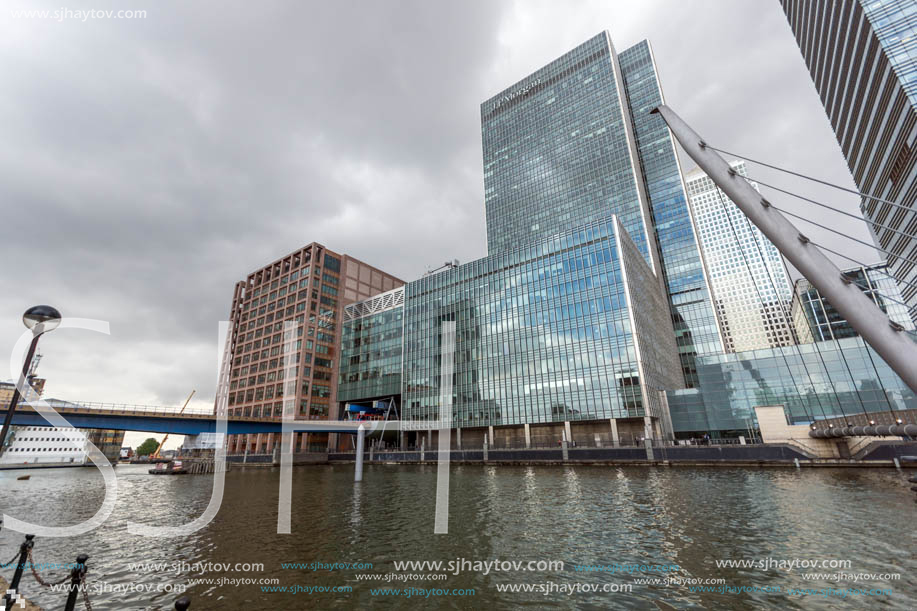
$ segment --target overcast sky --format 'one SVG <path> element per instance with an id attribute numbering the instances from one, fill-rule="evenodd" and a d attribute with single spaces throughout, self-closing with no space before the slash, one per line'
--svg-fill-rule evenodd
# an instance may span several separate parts
<path id="1" fill-rule="evenodd" d="M 76 400 L 176 405 L 194 388 L 198 407 L 212 405 L 216 379 L 217 324 L 227 316 L 234 283 L 258 267 L 314 240 L 410 280 L 449 259 L 472 260 L 486 255 L 479 103 L 606 28 L 618 52 L 647 37 L 653 45 L 667 102 L 710 143 L 853 187 L 850 175 L 778 0 L 558 1 L 167 2 L 159 0 L 115 4 L 94 0 L 85 4 L 5 2 L 0 17 L 0 111 L 5 129 L 0 144 L 0 192 L 5 289 L 0 294 L 0 342 L 7 379 L 12 346 L 23 331 L 20 315 L 30 305 L 49 302 L 68 316 L 109 320 L 112 336 L 62 329 L 43 338 L 40 374 L 48 379 L 46 396 Z M 62 8 L 146 10 L 146 19 L 42 19 L 14 17 L 17 8 Z M 806 229 L 811 238 L 870 262 L 879 255 L 829 234 Z M 855 212 L 857 199 L 807 187 L 805 192 Z M 865 224 L 834 219 L 829 222 L 867 241 Z M 801 185 L 750 166 L 749 173 L 800 190 Z M 772 200 L 812 215 L 812 209 L 774 195 Z"/>

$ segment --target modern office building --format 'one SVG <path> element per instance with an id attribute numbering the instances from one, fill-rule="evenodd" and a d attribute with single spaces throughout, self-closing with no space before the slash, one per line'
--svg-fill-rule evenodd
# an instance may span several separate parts
<path id="1" fill-rule="evenodd" d="M 394 401 L 399 408 L 402 391 L 402 370 L 404 323 L 403 319 L 405 290 L 403 286 L 362 301 L 344 306 L 342 322 L 341 355 L 341 367 L 337 392 L 338 401 L 342 403 L 353 401 L 373 402 L 378 401 Z"/>
<path id="2" fill-rule="evenodd" d="M 685 178 L 702 251 L 706 262 L 716 310 L 722 329 L 725 351 L 730 353 L 795 344 L 790 304 L 793 295 L 788 273 L 780 252 L 700 168 L 694 168 Z M 740 176 L 746 176 L 745 161 L 733 161 L 729 164 Z"/>
<path id="3" fill-rule="evenodd" d="M 699 437 L 708 432 L 713 437 L 747 435 L 756 427 L 754 407 L 782 405 L 789 424 L 807 424 L 819 419 L 917 408 L 917 396 L 860 337 L 848 337 L 834 342 L 820 342 L 698 358 L 700 388 L 669 391 L 667 397 L 676 436 L 680 438 Z"/>
<path id="4" fill-rule="evenodd" d="M 672 435 L 662 391 L 696 384 L 696 356 L 723 350 L 674 145 L 663 121 L 649 111 L 663 101 L 650 46 L 644 41 L 618 55 L 604 32 L 481 104 L 488 257 L 407 283 L 402 297 L 384 302 L 382 296 L 353 305 L 344 326 L 339 398 L 356 402 L 397 396 L 402 420 L 433 429 L 445 416 L 468 437 L 499 427 L 525 429 L 526 440 L 538 434 L 529 428 L 543 426 L 549 433 L 593 430 L 633 436 Z M 443 397 L 442 366 L 448 359 L 454 363 L 452 394 Z M 451 360 L 440 352 L 454 339 L 455 349 Z M 397 320 L 403 323 L 403 337 L 398 338 Z"/>
<path id="5" fill-rule="evenodd" d="M 423 278 L 396 290 L 345 308 L 339 397 L 343 402 L 397 399 L 403 423 L 418 430 L 437 429 L 443 417 L 479 442 L 488 429 L 492 440 L 495 427 L 513 427 L 530 437 L 571 435 L 571 422 L 579 434 L 598 432 L 633 437 L 672 435 L 663 390 L 683 387 L 667 298 L 662 285 L 615 216 Z M 450 396 L 444 397 L 442 367 L 447 358 L 454 362 Z M 443 346 L 453 347 L 451 355 L 443 354 Z M 442 414 L 444 404 L 451 414 Z"/>
<path id="6" fill-rule="evenodd" d="M 888 202 L 864 198 L 861 208 L 873 231 L 877 242 L 887 253 L 889 269 L 898 282 L 912 319 L 917 319 L 917 231 L 917 152 L 917 13 L 917 4 L 912 0 L 780 0 L 859 191 Z"/>
<path id="7" fill-rule="evenodd" d="M 292 404 L 296 419 L 335 419 L 336 393 L 339 367 L 340 321 L 344 305 L 394 288 L 403 284 L 399 279 L 347 255 L 335 253 L 316 243 L 312 243 L 249 274 L 235 286 L 231 307 L 230 370 L 228 404 L 230 415 L 281 418 L 285 401 Z M 279 434 L 229 436 L 228 452 L 270 453 L 279 441 Z M 326 434 L 295 433 L 294 447 L 297 451 L 326 450 L 328 443 Z"/>
<path id="8" fill-rule="evenodd" d="M 801 278 L 796 281 L 792 308 L 794 325 L 800 342 L 819 342 L 858 336 L 858 334 L 850 325 L 807 279 Z M 863 290 L 890 319 L 909 331 L 915 331 L 915 325 L 902 301 L 902 297 L 897 283 L 889 274 L 886 264 L 877 264 L 866 267 L 859 267 L 848 269 L 843 272 L 854 284 Z"/>
<path id="9" fill-rule="evenodd" d="M 796 281 L 791 309 L 798 345 L 703 357 L 699 359 L 699 389 L 669 391 L 667 399 L 677 437 L 696 437 L 708 432 L 716 436 L 744 434 L 755 426 L 754 406 L 783 405 L 790 424 L 806 424 L 816 419 L 842 417 L 849 415 L 917 408 L 917 396 L 863 340 L 808 280 L 801 278 Z M 894 321 L 913 334 L 915 327 L 901 298 L 896 281 L 890 277 L 884 264 L 845 270 L 852 283 L 860 287 Z"/>
<path id="10" fill-rule="evenodd" d="M 753 406 L 785 399 L 803 406 L 792 413 L 794 421 L 813 414 L 808 401 L 832 401 L 843 411 L 851 397 L 864 401 L 863 388 L 892 389 L 886 405 L 909 405 L 913 397 L 883 363 L 869 370 L 837 369 L 844 351 L 834 344 L 823 348 L 835 351 L 821 377 L 811 370 L 810 347 L 796 346 L 785 314 L 778 319 L 775 302 L 786 306 L 791 294 L 781 257 L 745 224 L 737 242 L 762 251 L 750 262 L 755 281 L 737 284 L 748 292 L 774 274 L 784 283 L 756 300 L 762 345 L 792 345 L 725 355 L 707 275 L 673 142 L 662 119 L 648 112 L 663 100 L 649 43 L 641 42 L 618 55 L 604 32 L 481 104 L 488 255 L 344 307 L 338 388 L 339 414 L 350 406 L 396 405 L 403 430 L 402 447 L 433 442 L 436 429 L 455 428 L 454 443 L 477 448 L 485 440 L 556 444 L 562 439 L 667 437 L 701 431 L 717 435 L 753 428 Z M 862 365 L 870 354 L 855 339 L 845 340 L 850 360 Z M 714 218 L 723 239 L 723 223 L 736 219 L 727 213 Z M 719 269 L 740 270 L 740 266 L 724 258 Z M 843 371 L 852 378 L 845 396 Z M 805 394 L 794 400 L 789 387 Z M 735 317 L 736 327 L 751 323 Z"/>
<path id="11" fill-rule="evenodd" d="M 405 287 L 404 375 L 402 414 L 407 421 L 434 422 L 444 416 L 441 380 L 442 347 L 452 334 L 455 347 L 450 420 L 459 429 L 571 422 L 607 433 L 610 419 L 616 420 L 616 428 L 659 438 L 671 432 L 661 390 L 683 387 L 666 296 L 659 281 L 616 217 L 611 217 L 411 283 Z"/>
<path id="12" fill-rule="evenodd" d="M 649 112 L 664 101 L 651 48 L 646 40 L 618 54 L 605 31 L 482 103 L 481 110 L 488 253 L 499 254 L 616 213 L 654 273 L 662 277 L 668 293 L 686 385 L 695 385 L 694 359 L 697 354 L 714 354 L 723 348 L 710 298 L 708 285 L 687 201 L 675 147 L 664 120 Z"/>

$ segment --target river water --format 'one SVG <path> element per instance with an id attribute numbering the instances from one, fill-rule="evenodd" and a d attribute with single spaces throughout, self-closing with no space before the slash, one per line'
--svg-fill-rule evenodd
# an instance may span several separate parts
<path id="1" fill-rule="evenodd" d="M 904 473 L 890 469 L 784 469 L 609 467 L 452 466 L 449 533 L 434 535 L 436 466 L 369 465 L 363 483 L 354 486 L 352 465 L 296 467 L 293 473 L 292 534 L 277 535 L 278 469 L 236 469 L 226 474 L 226 494 L 216 519 L 204 529 L 183 538 L 157 539 L 128 534 L 127 521 L 176 526 L 200 516 L 209 501 L 212 475 L 150 476 L 143 466 L 117 465 L 118 497 L 113 514 L 103 527 L 73 538 L 36 538 L 35 563 L 71 563 L 78 553 L 87 553 L 93 609 L 171 609 L 178 590 L 197 578 L 211 581 L 190 586 L 191 610 L 419 608 L 480 609 L 688 609 L 917 608 L 917 506 Z M 84 469 L 31 470 L 28 482 L 15 479 L 22 471 L 0 471 L 0 496 L 4 514 L 44 525 L 73 524 L 92 516 L 100 506 L 105 491 L 98 470 Z M 45 609 L 63 609 L 65 594 L 43 589 L 27 574 L 20 590 Z M 457 561 L 461 570 L 395 569 L 394 561 Z M 4 529 L 0 534 L 0 563 L 13 556 L 23 535 Z M 313 569 L 312 564 L 359 563 L 373 568 Z M 262 563 L 250 570 L 215 567 L 214 563 Z M 746 568 L 716 566 L 726 560 L 758 563 Z M 224 581 L 233 579 L 274 580 L 270 585 Z M 489 570 L 469 563 L 498 560 Z M 47 580 L 65 572 L 44 568 Z M 563 568 L 534 564 L 538 562 L 563 562 Z M 824 568 L 806 568 L 808 562 L 826 563 Z M 277 592 L 277 587 L 298 588 L 297 592 Z M 287 563 L 301 563 L 305 568 L 283 568 Z M 13 569 L 0 570 L 8 580 Z"/>

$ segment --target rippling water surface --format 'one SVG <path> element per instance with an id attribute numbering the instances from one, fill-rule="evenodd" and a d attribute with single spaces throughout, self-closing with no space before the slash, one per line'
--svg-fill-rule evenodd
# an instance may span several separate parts
<path id="1" fill-rule="evenodd" d="M 261 585 L 192 585 L 192 610 L 387 608 L 747 609 L 858 608 L 917 609 L 917 506 L 902 471 L 871 469 L 778 469 L 453 466 L 451 473 L 449 535 L 434 535 L 436 466 L 368 465 L 363 484 L 354 486 L 352 465 L 297 467 L 293 476 L 292 535 L 276 535 L 279 472 L 274 469 L 233 470 L 226 475 L 226 495 L 217 518 L 206 528 L 185 538 L 155 539 L 127 534 L 127 521 L 175 526 L 198 517 L 209 502 L 211 476 L 151 477 L 143 466 L 118 466 L 118 500 L 113 514 L 104 527 L 75 538 L 36 538 L 35 562 L 71 562 L 79 552 L 89 553 L 90 581 L 121 589 L 130 584 L 187 584 L 194 578 L 278 578 L 281 586 L 351 586 L 352 593 L 263 593 Z M 23 471 L 0 471 L 0 502 L 7 515 L 46 525 L 74 524 L 96 513 L 104 494 L 101 477 L 96 469 L 31 470 L 28 482 L 15 480 Z M 575 571 L 574 566 L 615 564 L 678 564 L 677 579 L 722 579 L 730 586 L 824 589 L 891 587 L 892 596 L 828 596 L 767 593 L 691 592 L 687 586 L 634 584 L 637 577 L 666 577 L 661 572 L 633 575 Z M 564 571 L 462 573 L 441 581 L 414 581 L 407 584 L 359 581 L 357 575 L 394 573 L 393 560 L 562 560 Z M 829 579 L 804 580 L 803 574 L 838 570 L 716 568 L 716 559 L 851 560 L 847 573 L 900 573 L 900 580 L 834 583 Z M 93 593 L 93 609 L 171 609 L 176 593 Z M 129 562 L 167 563 L 264 563 L 263 572 L 130 571 Z M 559 594 L 498 592 L 500 585 L 633 585 L 632 592 Z M 373 595 L 371 587 L 474 588 L 475 596 L 412 598 Z M 287 562 L 372 562 L 373 570 L 310 571 L 281 568 Z M 22 590 L 45 609 L 62 609 L 64 595 L 43 590 L 28 576 Z M 0 535 L 0 561 L 5 562 L 16 550 L 23 535 L 4 529 Z"/>

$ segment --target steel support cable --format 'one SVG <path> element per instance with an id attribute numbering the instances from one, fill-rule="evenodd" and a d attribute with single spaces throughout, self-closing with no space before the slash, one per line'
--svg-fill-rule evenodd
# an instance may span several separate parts
<path id="1" fill-rule="evenodd" d="M 759 195 L 744 181 L 730 181 L 729 167 L 715 150 L 701 148 L 702 138 L 667 106 L 661 105 L 652 112 L 662 114 L 674 135 L 693 159 L 731 196 L 735 196 L 738 204 L 782 250 L 791 261 L 821 288 L 833 303 L 865 338 L 876 346 L 877 351 L 912 388 L 917 389 L 917 348 L 911 339 L 898 336 L 898 326 L 890 324 L 886 316 L 869 303 L 869 299 L 856 290 L 848 291 L 840 280 L 840 270 L 819 250 L 807 248 L 808 240 L 793 227 L 788 217 L 778 213 L 768 215 Z"/>
<path id="2" fill-rule="evenodd" d="M 851 370 L 842 351 L 841 351 L 847 370 L 858 399 L 865 414 L 867 413 L 866 408 L 858 389 Z M 826 376 L 830 381 L 830 373 L 819 345 L 818 342 L 815 342 L 815 350 L 820 360 Z M 791 313 L 787 311 L 787 305 L 782 301 L 778 299 L 782 311 L 787 325 L 791 325 Z M 765 262 L 765 257 L 759 239 L 759 235 L 752 232 L 755 238 L 754 240 L 760 259 Z M 768 274 L 768 278 L 776 295 L 777 293 L 776 282 L 772 274 L 769 266 L 765 265 Z M 846 423 L 849 425 L 846 414 L 839 398 L 837 402 Z M 804 367 L 806 367 L 802 352 L 797 342 L 797 353 Z M 812 323 L 806 316 L 806 321 L 809 327 L 809 332 L 814 334 L 812 327 Z M 750 229 L 753 226 L 749 218 L 744 218 Z M 840 352 L 840 347 L 838 344 L 838 349 Z M 821 407 L 821 402 L 819 399 L 819 404 Z M 811 374 L 809 377 L 811 383 Z"/>
<path id="3" fill-rule="evenodd" d="M 808 180 L 831 187 L 872 200 L 887 204 L 910 211 L 914 210 L 913 208 L 855 190 L 832 183 L 787 169 L 760 161 L 721 149 L 712 146 L 706 143 L 702 143 L 703 147 L 728 155 L 740 158 L 746 161 L 760 165 L 783 172 Z"/>
<path id="4" fill-rule="evenodd" d="M 720 189 L 716 186 L 715 191 L 724 211 L 732 232 L 740 251 L 751 282 L 754 287 L 759 300 L 763 305 L 765 302 L 751 270 L 744 247 L 740 241 L 723 194 Z M 802 399 L 803 395 L 794 375 L 785 351 L 778 346 L 777 349 L 781 354 L 788 373 L 792 381 L 798 395 L 805 414 L 814 422 L 815 421 L 814 412 L 811 415 L 806 407 L 805 403 Z M 815 388 L 815 383 L 802 356 L 797 344 L 797 350 L 799 353 L 799 359 L 814 390 Z M 821 399 L 820 395 L 817 394 L 818 403 L 823 415 L 823 419 L 827 419 Z M 777 303 L 780 302 L 779 294 L 772 280 L 772 282 Z M 785 322 L 789 325 L 789 321 L 784 313 Z M 754 235 L 756 244 L 758 238 Z"/>
<path id="5" fill-rule="evenodd" d="M 871 289 L 860 284 L 848 276 L 850 282 L 861 289 L 865 292 L 872 291 L 887 301 L 909 308 L 907 304 L 899 300 L 893 298 L 875 289 Z M 811 244 L 827 252 L 841 257 L 856 263 L 862 267 L 869 267 L 869 266 L 853 258 L 814 242 L 809 241 Z M 910 336 L 913 341 L 917 342 L 917 330 L 903 329 L 903 332 Z M 887 276 L 891 277 L 890 275 L 886 274 Z"/>
<path id="6" fill-rule="evenodd" d="M 860 393 L 848 362 L 844 353 L 839 344 L 836 344 L 838 349 L 843 359 L 851 382 L 859 402 L 868 421 L 868 413 L 864 402 Z M 818 342 L 814 342 L 815 349 L 827 377 L 830 381 L 830 373 L 821 351 Z M 755 243 L 761 261 L 766 260 L 757 235 L 753 233 L 755 236 Z M 789 326 L 790 314 L 787 310 L 786 304 L 778 299 L 786 321 Z M 777 293 L 776 282 L 771 274 L 769 266 L 765 266 L 768 272 L 768 276 L 775 293 Z M 845 423 L 849 426 L 846 414 L 838 397 L 838 405 L 845 420 Z M 805 316 L 810 332 L 814 335 L 811 321 Z M 799 354 L 800 360 L 804 362 L 801 352 L 797 345 L 797 350 Z M 745 220 L 751 227 L 751 222 L 746 216 Z M 878 373 L 876 370 L 876 375 L 878 379 Z"/>
<path id="7" fill-rule="evenodd" d="M 867 219 L 861 215 L 854 214 L 809 198 L 781 188 L 758 179 L 747 176 L 741 176 L 747 180 L 755 182 L 757 184 L 799 199 L 822 207 L 855 219 L 898 234 L 911 239 L 917 238 L 917 234 L 911 234 L 877 222 Z"/>
<path id="8" fill-rule="evenodd" d="M 855 263 L 861 267 L 868 268 L 871 266 L 864 263 L 859 260 L 815 242 L 809 240 L 809 243 L 825 251 Z M 908 304 L 884 294 L 877 290 L 869 288 L 857 283 L 854 279 L 847 276 L 848 280 L 865 291 L 869 291 L 871 290 L 878 294 L 888 301 L 901 305 L 907 308 L 909 308 Z M 886 273 L 886 276 L 894 280 L 892 276 Z"/>
<path id="9" fill-rule="evenodd" d="M 896 418 L 894 411 L 895 411 L 886 388 L 883 384 L 869 346 L 864 340 L 864 349 L 876 374 L 877 381 L 882 389 L 885 400 L 888 406 L 888 410 L 894 421 Z M 871 424 L 871 419 L 867 416 L 867 422 Z M 838 344 L 839 350 L 841 346 Z"/>
<path id="10" fill-rule="evenodd" d="M 793 217 L 816 226 L 823 229 L 879 251 L 891 257 L 894 257 L 911 264 L 917 266 L 917 261 L 909 259 L 900 255 L 896 255 L 874 244 L 853 237 L 840 231 L 824 225 L 800 215 L 796 214 L 785 209 L 776 207 L 772 204 L 769 204 L 776 210 Z M 901 283 L 917 287 L 917 285 L 912 285 L 906 282 Z"/>

